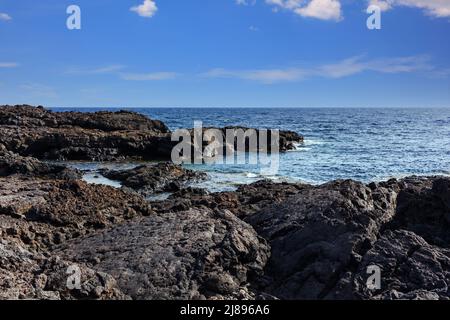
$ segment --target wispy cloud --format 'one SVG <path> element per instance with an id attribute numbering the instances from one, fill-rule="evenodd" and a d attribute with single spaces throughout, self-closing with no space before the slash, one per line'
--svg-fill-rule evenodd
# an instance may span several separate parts
<path id="1" fill-rule="evenodd" d="M 450 77 L 450 68 L 442 68 L 440 69 L 436 69 L 431 72 L 432 79 L 433 78 L 437 78 L 442 79 Z"/>
<path id="2" fill-rule="evenodd" d="M 296 81 L 305 78 L 308 74 L 307 70 L 302 69 L 298 68 L 282 69 L 271 69 L 249 70 L 229 70 L 220 68 L 216 68 L 202 74 L 203 77 L 214 78 L 237 78 L 239 79 L 256 81 L 266 83 L 284 82 L 291 81 Z"/>
<path id="3" fill-rule="evenodd" d="M 237 5 L 250 6 L 254 6 L 256 4 L 256 0 L 235 0 L 235 1 Z"/>
<path id="4" fill-rule="evenodd" d="M 122 65 L 110 65 L 108 66 L 99 67 L 93 68 L 80 68 L 74 67 L 70 68 L 65 72 L 68 74 L 72 74 L 77 75 L 75 74 L 83 75 L 87 75 L 92 74 L 90 75 L 103 74 L 111 74 L 116 73 L 124 69 L 126 67 Z"/>
<path id="5" fill-rule="evenodd" d="M 20 89 L 29 92 L 27 93 L 38 97 L 54 98 L 58 97 L 58 95 L 56 91 L 53 87 L 50 86 L 37 83 L 27 83 L 19 86 Z"/>
<path id="6" fill-rule="evenodd" d="M 333 64 L 324 65 L 318 68 L 316 75 L 332 78 L 340 78 L 368 71 L 391 74 L 400 73 L 408 73 L 424 71 L 431 71 L 435 68 L 430 63 L 430 57 L 423 55 L 418 56 L 399 57 L 369 60 L 364 60 L 362 56 L 353 57 Z"/>
<path id="7" fill-rule="evenodd" d="M 9 14 L 0 12 L 0 21 L 8 21 L 12 20 L 12 18 Z"/>
<path id="8" fill-rule="evenodd" d="M 130 8 L 131 11 L 136 12 L 139 16 L 147 18 L 150 18 L 154 16 L 158 10 L 156 3 L 152 0 L 144 0 L 144 1 L 141 5 L 135 6 Z"/>
<path id="9" fill-rule="evenodd" d="M 432 76 L 437 76 L 442 77 L 448 74 L 447 69 L 439 69 L 431 64 L 431 58 L 426 55 L 373 59 L 369 59 L 364 55 L 359 55 L 332 63 L 314 65 L 306 67 L 297 67 L 275 68 L 237 70 L 222 68 L 215 68 L 196 75 L 206 78 L 223 78 L 238 79 L 258 82 L 266 84 L 270 84 L 282 82 L 292 82 L 304 80 L 315 77 L 338 79 L 366 72 L 374 72 L 388 74 L 409 73 L 420 72 Z M 69 74 L 95 75 L 100 74 L 109 74 L 114 75 L 125 81 L 158 81 L 171 80 L 181 77 L 181 73 L 169 71 L 149 72 L 124 72 L 125 67 L 121 65 L 113 65 L 92 69 L 73 69 L 69 70 Z"/>
<path id="10" fill-rule="evenodd" d="M 370 5 L 377 5 L 384 11 L 392 9 L 397 6 L 402 6 L 407 7 L 418 8 L 424 10 L 426 14 L 437 18 L 450 17 L 450 1 L 446 0 L 368 0 Z"/>
<path id="11" fill-rule="evenodd" d="M 374 72 L 390 74 L 420 72 L 434 72 L 437 70 L 429 62 L 430 58 L 426 56 L 413 56 L 368 60 L 361 56 L 356 56 L 334 63 L 321 65 L 309 68 L 296 67 L 292 68 L 245 70 L 230 70 L 218 68 L 211 70 L 201 75 L 204 77 L 213 78 L 234 78 L 255 81 L 267 84 L 282 82 L 290 82 L 303 80 L 314 77 L 332 78 L 336 79 L 350 76 L 370 71 Z"/>
<path id="12" fill-rule="evenodd" d="M 121 73 L 120 76 L 123 80 L 132 81 L 152 81 L 165 80 L 169 80 L 174 79 L 179 76 L 179 74 L 174 72 L 155 72 L 151 73 Z"/>
<path id="13" fill-rule="evenodd" d="M 112 65 L 93 68 L 85 68 L 73 67 L 68 69 L 65 73 L 71 75 L 93 75 L 113 75 L 123 80 L 132 81 L 147 81 L 168 80 L 173 79 L 179 76 L 179 73 L 173 72 L 153 72 L 141 73 L 125 72 L 126 66 L 118 64 Z"/>
<path id="14" fill-rule="evenodd" d="M 0 62 L 0 68 L 15 68 L 19 66 L 19 64 L 14 62 Z"/>

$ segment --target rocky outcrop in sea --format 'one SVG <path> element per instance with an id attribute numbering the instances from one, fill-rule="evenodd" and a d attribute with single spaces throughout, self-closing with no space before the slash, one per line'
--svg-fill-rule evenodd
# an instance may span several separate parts
<path id="1" fill-rule="evenodd" d="M 40 107 L 0 107 L 0 299 L 349 299 L 353 300 L 432 299 L 449 300 L 450 294 L 450 177 L 414 177 L 369 184 L 348 180 L 333 181 L 319 186 L 297 183 L 278 183 L 263 181 L 241 186 L 236 191 L 213 193 L 189 186 L 188 181 L 207 178 L 204 174 L 187 170 L 171 163 L 145 164 L 134 169 L 102 172 L 108 177 L 122 181 L 124 187 L 120 189 L 83 182 L 80 171 L 47 160 L 92 160 L 157 159 L 170 149 L 170 132 L 163 123 L 130 112 L 104 113 L 53 113 Z M 147 201 L 146 195 L 169 190 L 172 196 L 162 201 Z M 80 272 L 79 287 L 67 286 L 73 268 Z M 380 286 L 367 285 L 374 271 L 379 270 Z"/>
<path id="2" fill-rule="evenodd" d="M 138 113 L 127 111 L 86 113 L 76 112 L 53 112 L 41 107 L 22 106 L 0 106 L 0 133 L 2 137 L 1 143 L 9 150 L 23 156 L 32 156 L 40 159 L 65 161 L 70 160 L 101 161 L 144 160 L 170 160 L 172 149 L 179 141 L 172 141 L 171 132 L 165 124 L 160 121 L 150 119 Z M 287 131 L 280 131 L 279 147 L 283 152 L 294 148 L 294 143 L 300 142 L 304 139 L 300 135 Z"/>

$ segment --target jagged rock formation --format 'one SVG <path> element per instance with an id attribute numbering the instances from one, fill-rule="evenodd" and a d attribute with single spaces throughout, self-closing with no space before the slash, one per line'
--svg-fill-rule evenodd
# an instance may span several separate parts
<path id="1" fill-rule="evenodd" d="M 138 195 L 104 186 L 91 186 L 79 181 L 46 180 L 16 176 L 0 179 L 0 235 L 15 255 L 24 247 L 34 255 L 43 254 L 85 267 L 115 280 L 119 294 L 137 299 L 162 298 L 166 299 L 195 298 L 211 299 L 272 297 L 286 299 L 449 299 L 448 289 L 450 252 L 446 240 L 445 225 L 448 213 L 448 187 L 450 180 L 443 178 L 415 178 L 368 185 L 350 181 L 338 181 L 319 186 L 277 184 L 261 182 L 240 189 L 236 192 L 209 194 L 193 189 L 176 193 L 168 200 L 152 204 L 153 209 Z M 1 266 L 8 271 L 9 286 L 20 286 L 24 272 L 30 268 L 23 259 L 18 258 L 25 267 L 16 269 L 14 276 L 7 261 Z M 381 269 L 381 289 L 371 290 L 366 285 L 368 267 L 376 265 Z M 49 271 L 41 268 L 37 258 L 31 258 L 36 275 L 42 273 L 49 278 Z M 73 298 L 73 294 L 62 290 L 57 292 L 61 298 Z M 19 297 L 44 297 L 38 293 L 28 294 Z M 258 195 L 258 189 L 267 191 L 266 196 Z M 422 210 L 432 205 L 432 213 Z M 83 296 L 94 297 L 90 292 Z"/>
<path id="2" fill-rule="evenodd" d="M 250 226 L 226 211 L 214 211 L 204 208 L 199 208 L 187 211 L 154 215 L 128 223 L 101 233 L 65 244 L 54 253 L 73 261 L 88 263 L 93 268 L 113 275 L 122 290 L 135 299 L 233 299 L 252 299 L 254 295 L 248 288 L 249 280 L 261 276 L 269 254 L 269 248 Z"/>
<path id="3" fill-rule="evenodd" d="M 362 184 L 351 181 L 338 181 L 321 186 L 308 188 L 278 205 L 270 206 L 251 216 L 246 219 L 263 237 L 270 240 L 272 255 L 265 274 L 271 279 L 265 279 L 266 283 L 261 283 L 264 290 L 278 297 L 286 299 L 307 299 L 352 298 L 351 293 L 341 292 L 342 282 L 350 281 L 346 278 L 352 273 L 352 268 L 357 267 L 365 253 L 376 241 L 380 227 L 391 219 L 395 213 L 395 194 L 392 190 L 382 187 L 373 190 Z"/>
<path id="4" fill-rule="evenodd" d="M 275 183 L 268 180 L 263 180 L 252 184 L 239 186 L 235 192 L 208 193 L 205 189 L 191 188 L 184 188 L 170 196 L 168 200 L 155 202 L 152 205 L 155 211 L 162 212 L 169 212 L 186 210 L 193 207 L 204 206 L 213 209 L 229 210 L 238 217 L 243 218 L 256 212 L 268 205 L 282 202 L 291 196 L 296 194 L 309 185 L 282 183 Z"/>
<path id="5" fill-rule="evenodd" d="M 202 146 L 205 147 L 210 143 L 217 139 L 224 144 L 223 150 L 223 154 L 226 154 L 228 150 L 237 150 L 241 152 L 258 152 L 264 150 L 270 153 L 275 152 L 285 152 L 296 148 L 295 144 L 299 144 L 304 142 L 304 137 L 294 131 L 278 130 L 278 141 L 274 141 L 271 135 L 276 133 L 269 129 L 265 129 L 264 134 L 262 129 L 256 129 L 239 126 L 230 126 L 222 128 L 208 127 L 202 128 L 201 132 L 203 137 Z M 189 129 L 189 132 L 194 142 L 195 133 L 194 129 Z M 212 136 L 207 135 L 208 130 Z M 241 140 L 237 138 L 241 136 Z"/>
<path id="6" fill-rule="evenodd" d="M 178 191 L 189 182 L 192 182 L 202 180 L 206 178 L 206 174 L 182 168 L 181 166 L 170 163 L 158 163 L 151 165 L 142 165 L 129 170 L 102 170 L 101 174 L 110 179 L 120 181 L 122 185 L 139 191 L 145 195 L 161 192 L 173 192 Z"/>
<path id="7" fill-rule="evenodd" d="M 37 159 L 29 157 L 24 157 L 9 151 L 0 143 L 0 177 L 4 177 L 14 175 L 20 175 L 36 177 L 44 177 L 52 179 L 61 179 L 65 180 L 76 179 L 80 179 L 82 175 L 80 171 L 74 169 L 70 169 L 63 165 L 51 164 L 42 162 Z"/>
<path id="8" fill-rule="evenodd" d="M 245 219 L 262 236 L 271 244 L 272 254 L 265 273 L 266 278 L 261 281 L 261 290 L 283 299 L 377 299 L 432 298 L 449 299 L 450 295 L 447 284 L 450 279 L 450 258 L 447 241 L 448 226 L 450 179 L 436 178 L 410 178 L 403 180 L 377 184 L 365 185 L 349 181 L 339 181 L 303 190 L 281 204 L 270 206 Z M 381 289 L 369 290 L 366 284 L 369 266 L 378 266 L 381 271 Z M 421 236 L 428 238 L 427 242 Z"/>
<path id="9" fill-rule="evenodd" d="M 388 229 L 375 243 L 372 249 L 367 252 L 360 264 L 353 281 L 355 295 L 358 299 L 409 300 L 448 300 L 450 296 L 448 285 L 450 268 L 450 249 L 438 247 L 429 244 L 421 237 L 411 232 L 403 230 L 392 231 Z M 370 265 L 378 265 L 381 269 L 381 290 L 368 290 L 366 283 L 368 275 L 367 270 Z"/>
<path id="10" fill-rule="evenodd" d="M 163 155 L 170 134 L 163 124 L 130 112 L 85 114 L 79 113 L 53 113 L 41 108 L 22 107 L 0 107 L 0 299 L 238 299 L 268 298 L 295 299 L 450 299 L 450 178 L 440 177 L 419 178 L 415 177 L 365 185 L 354 181 L 335 181 L 319 186 L 300 184 L 280 184 L 264 181 L 241 187 L 235 192 L 209 193 L 202 189 L 184 188 L 183 182 L 198 175 L 171 164 L 139 167 L 130 171 L 104 172 L 132 188 L 151 191 L 166 190 L 176 191 L 168 200 L 150 203 L 136 192 L 99 185 L 91 185 L 79 180 L 80 173 L 60 165 L 42 162 L 37 159 L 99 159 L 150 158 Z M 69 289 L 67 269 L 75 264 L 81 272 L 81 286 L 77 289 Z M 368 270 L 374 266 L 380 269 L 381 288 L 367 287 Z"/>
<path id="11" fill-rule="evenodd" d="M 31 156 L 39 159 L 56 160 L 72 160 L 113 161 L 129 159 L 146 160 L 170 160 L 173 147 L 179 142 L 171 141 L 171 133 L 165 124 L 160 121 L 150 119 L 140 114 L 128 111 L 87 113 L 75 112 L 52 112 L 41 107 L 24 106 L 0 106 L 0 129 L 1 141 L 9 151 L 25 156 Z M 279 143 L 281 152 L 295 148 L 293 143 L 303 141 L 302 137 L 294 132 L 281 131 Z"/>
<path id="12" fill-rule="evenodd" d="M 448 222 L 450 194 L 450 178 L 425 178 L 411 177 L 399 181 L 395 180 L 367 185 L 352 181 L 337 181 L 318 186 L 287 184 L 277 184 L 263 181 L 247 186 L 242 186 L 235 192 L 207 194 L 195 189 L 182 190 L 167 200 L 152 204 L 156 212 L 178 211 L 200 206 L 223 209 L 227 208 L 253 226 L 257 233 L 268 241 L 271 247 L 271 256 L 265 269 L 264 276 L 257 279 L 253 284 L 257 291 L 282 299 L 449 299 L 450 295 L 447 285 L 449 278 Z M 378 266 L 381 270 L 381 290 L 369 290 L 366 283 L 369 277 L 368 266 Z"/>
<path id="13" fill-rule="evenodd" d="M 1 142 L 5 145 L 6 149 L 24 156 L 32 156 L 40 159 L 59 160 L 82 160 L 103 161 L 122 160 L 131 158 L 149 160 L 170 159 L 171 150 L 174 145 L 171 141 L 170 132 L 162 122 L 153 120 L 139 114 L 127 111 L 87 113 L 67 112 L 52 112 L 40 107 L 36 108 L 29 106 L 2 106 L 0 110 L 0 126 Z"/>
<path id="14" fill-rule="evenodd" d="M 0 240 L 0 300 L 6 299 L 10 300 L 27 299 L 59 300 L 92 299 L 108 300 L 117 299 L 131 299 L 119 289 L 114 278 L 107 274 L 95 271 L 82 264 L 77 265 L 81 274 L 80 282 L 81 286 L 77 289 L 73 290 L 69 290 L 67 283 L 69 274 L 67 272 L 74 262 L 64 261 L 57 257 L 45 257 L 44 255 L 31 252 L 19 245 L 9 243 L 4 240 Z"/>
<path id="15" fill-rule="evenodd" d="M 53 128 L 64 127 L 78 127 L 82 128 L 109 132 L 118 131 L 149 131 L 157 133 L 168 133 L 169 130 L 165 124 L 157 120 L 152 120 L 138 113 L 126 111 L 110 112 L 98 112 L 94 113 L 84 112 L 52 112 L 41 106 L 37 107 L 23 105 L 19 106 L 0 106 L 0 125 L 5 126 L 28 127 L 49 127 Z"/>

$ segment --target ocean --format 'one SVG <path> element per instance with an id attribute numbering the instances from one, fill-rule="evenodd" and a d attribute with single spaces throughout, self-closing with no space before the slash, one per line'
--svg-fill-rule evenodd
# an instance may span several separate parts
<path id="1" fill-rule="evenodd" d="M 305 142 L 295 150 L 280 155 L 280 169 L 277 175 L 269 177 L 278 181 L 297 181 L 314 184 L 319 184 L 337 179 L 352 179 L 364 182 L 379 181 L 413 175 L 450 175 L 450 108 L 443 109 L 421 108 L 388 109 L 370 108 L 365 109 L 323 108 L 129 108 L 135 111 L 164 122 L 173 130 L 180 128 L 190 128 L 194 126 L 194 121 L 202 121 L 204 126 L 221 127 L 235 125 L 257 128 L 266 128 L 295 131 L 305 136 Z M 214 191 L 233 189 L 239 184 L 250 183 L 263 178 L 258 167 L 250 165 L 190 165 L 189 168 L 205 171 L 209 174 L 210 180 L 200 185 Z M 88 112 L 117 109 L 99 109 L 53 108 L 54 111 L 77 111 Z"/>

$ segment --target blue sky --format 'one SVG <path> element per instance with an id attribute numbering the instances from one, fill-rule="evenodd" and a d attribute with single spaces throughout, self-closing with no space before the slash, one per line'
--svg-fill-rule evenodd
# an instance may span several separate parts
<path id="1" fill-rule="evenodd" d="M 167 0 L 0 0 L 0 104 L 39 104 L 51 107 L 154 107 L 158 106 L 267 107 L 450 107 L 450 0 Z M 381 6 L 382 30 L 369 30 L 366 25 L 368 2 Z M 66 8 L 73 3 L 81 8 L 81 30 L 68 30 Z"/>

